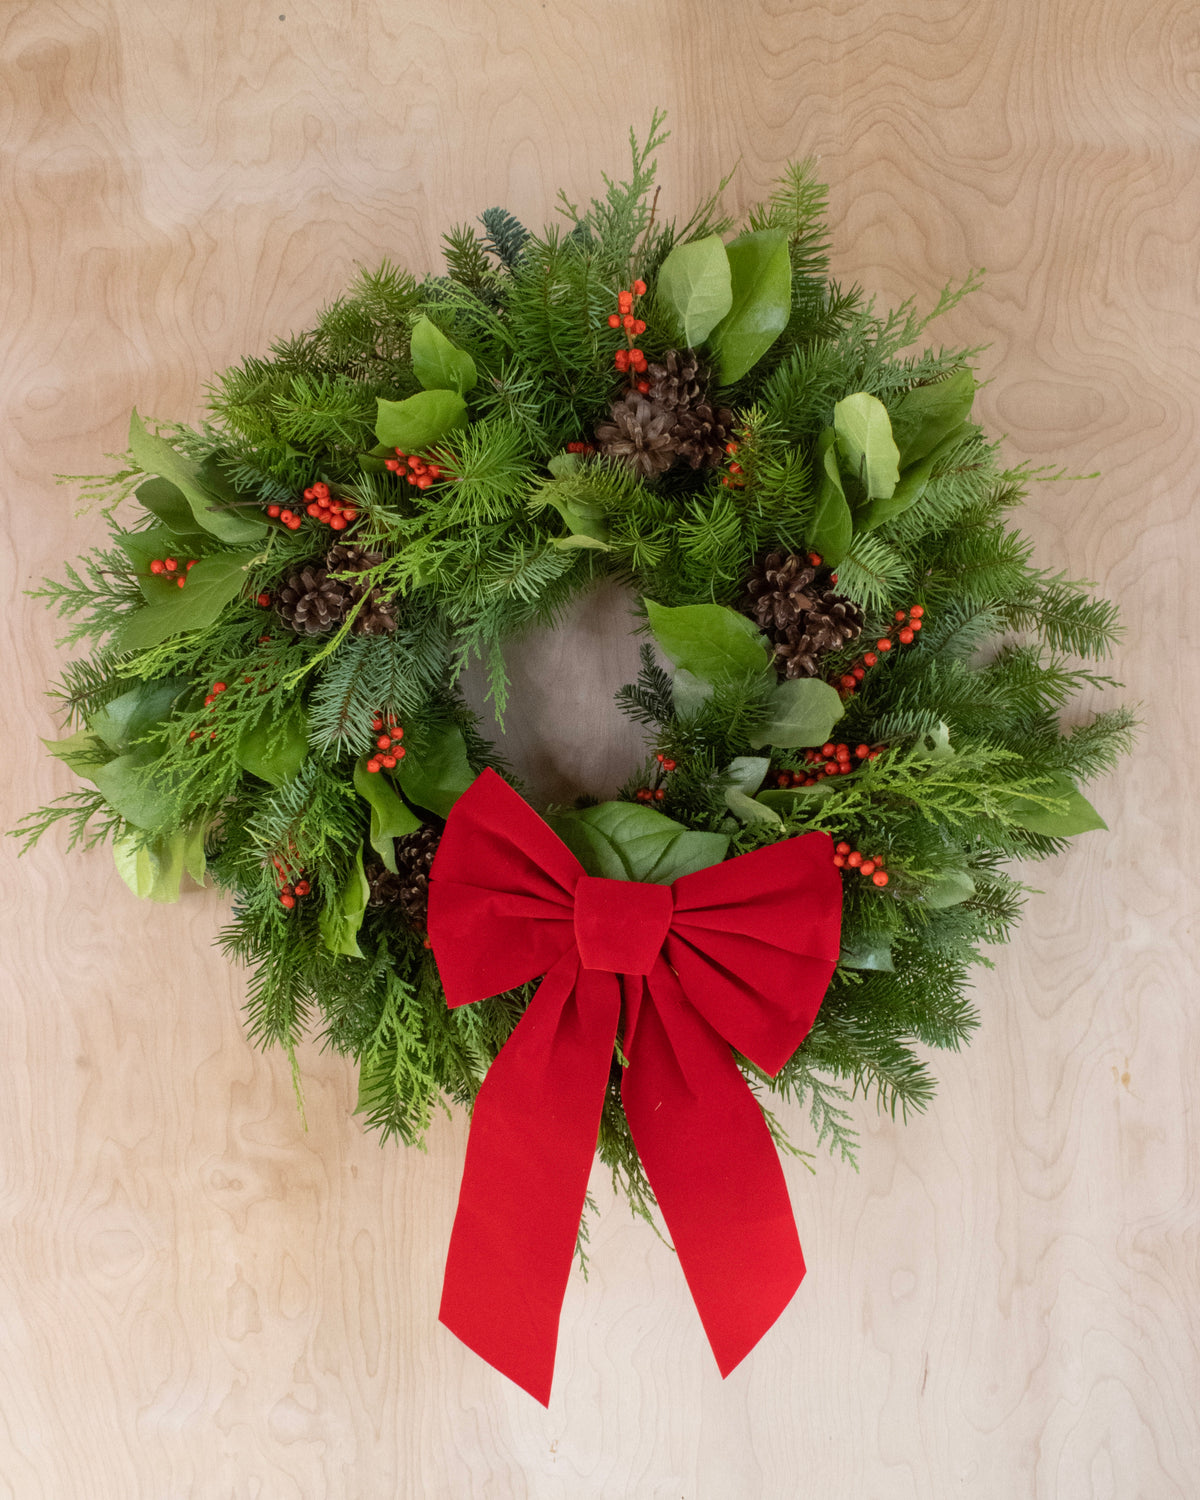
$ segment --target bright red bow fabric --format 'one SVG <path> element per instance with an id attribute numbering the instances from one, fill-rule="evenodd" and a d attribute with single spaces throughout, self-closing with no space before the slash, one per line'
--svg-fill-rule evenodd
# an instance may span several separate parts
<path id="1" fill-rule="evenodd" d="M 545 975 L 527 1010 L 490 1069 L 477 1096 L 443 1288 L 440 1320 L 471 1348 L 544 1404 L 549 1402 L 558 1327 L 624 1001 L 622 1099 L 633 1137 L 723 1376 L 736 1366 L 785 1309 L 805 1271 L 784 1177 L 762 1114 L 734 1061 L 731 1046 L 774 1075 L 809 1032 L 838 958 L 842 891 L 827 834 L 807 833 L 683 877 L 668 886 L 590 877 L 544 821 L 496 774 L 486 770 L 457 802 L 448 820 L 429 881 L 429 934 L 450 1007 L 477 1001 Z"/>

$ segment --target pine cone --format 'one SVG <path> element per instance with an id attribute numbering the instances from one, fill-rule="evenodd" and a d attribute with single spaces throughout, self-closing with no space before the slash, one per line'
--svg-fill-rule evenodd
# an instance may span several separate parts
<path id="1" fill-rule="evenodd" d="M 381 864 L 369 864 L 364 868 L 369 888 L 368 903 L 374 906 L 392 905 L 400 901 L 404 891 L 404 879 L 398 874 L 394 874 Z"/>
<path id="2" fill-rule="evenodd" d="M 414 930 L 423 932 L 427 927 L 429 874 L 437 852 L 441 834 L 440 829 L 424 823 L 421 828 L 395 841 L 397 867 L 404 885 L 398 902 L 408 923 Z"/>
<path id="3" fill-rule="evenodd" d="M 724 459 L 726 446 L 731 438 L 734 418 L 731 410 L 722 408 L 715 409 L 706 401 L 700 401 L 679 413 L 671 433 L 679 454 L 694 470 L 718 465 Z"/>
<path id="4" fill-rule="evenodd" d="M 397 628 L 394 604 L 385 597 L 381 588 L 377 585 L 370 588 L 367 602 L 355 617 L 351 632 L 358 634 L 375 634 L 390 633 Z M 383 559 L 383 554 L 351 544 L 335 544 L 329 551 L 325 560 L 326 569 L 331 573 L 340 574 L 363 572 L 379 564 Z M 357 604 L 367 590 L 366 586 L 344 578 L 341 581 L 348 591 L 348 609 Z"/>
<path id="5" fill-rule="evenodd" d="M 629 392 L 611 407 L 612 420 L 597 427 L 595 435 L 598 450 L 605 456 L 623 461 L 645 478 L 652 478 L 669 468 L 676 455 L 676 448 L 671 432 L 674 414 L 635 390 Z"/>
<path id="6" fill-rule="evenodd" d="M 285 623 L 298 634 L 318 635 L 334 629 L 345 617 L 351 603 L 350 589 L 340 581 L 328 578 L 328 568 L 309 563 L 289 577 L 280 588 L 277 599 L 278 612 Z"/>
<path id="7" fill-rule="evenodd" d="M 648 398 L 662 407 L 672 410 L 682 410 L 693 406 L 704 400 L 709 373 L 696 350 L 689 349 L 684 351 L 674 350 L 668 351 L 662 363 L 648 364 L 647 371 L 650 387 Z"/>
<path id="8" fill-rule="evenodd" d="M 860 635 L 864 619 L 863 612 L 855 603 L 828 586 L 830 570 L 813 566 L 800 556 L 771 553 L 757 567 L 746 584 L 748 599 L 745 608 L 772 640 L 777 668 L 785 678 L 820 675 L 822 658 Z"/>

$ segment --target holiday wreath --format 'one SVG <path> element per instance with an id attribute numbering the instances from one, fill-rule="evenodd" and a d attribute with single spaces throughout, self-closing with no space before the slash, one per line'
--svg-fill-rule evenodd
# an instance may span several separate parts
<path id="1" fill-rule="evenodd" d="M 418 1141 L 440 1096 L 470 1105 L 488 1077 L 475 1117 L 442 1314 L 472 1345 L 545 1400 L 558 1313 L 595 1146 L 634 1208 L 648 1214 L 657 1195 L 723 1371 L 768 1327 L 804 1273 L 774 1149 L 786 1142 L 761 1100 L 772 1094 L 807 1105 L 815 1141 L 852 1156 L 851 1093 L 862 1091 L 893 1111 L 925 1106 L 933 1084 L 914 1046 L 959 1047 L 977 1023 L 965 990 L 982 945 L 1006 940 L 1023 898 L 1004 861 L 1045 857 L 1101 821 L 1077 785 L 1112 765 L 1134 728 L 1124 708 L 1060 727 L 1059 713 L 1081 689 L 1109 683 L 1077 662 L 1105 655 L 1117 631 L 1113 606 L 1038 566 L 1008 516 L 1036 471 L 1007 467 L 973 420 L 972 350 L 907 353 L 927 325 L 908 304 L 889 316 L 826 278 L 825 193 L 807 164 L 794 166 L 736 236 L 715 195 L 680 226 L 658 216 L 652 191 L 658 119 L 627 179 L 538 237 L 498 208 L 445 236 L 446 274 L 418 279 L 386 263 L 322 313 L 315 327 L 221 374 L 211 391 L 211 426 L 151 429 L 134 413 L 127 464 L 90 488 L 106 499 L 112 541 L 39 591 L 96 650 L 68 666 L 57 693 L 77 729 L 49 747 L 88 783 L 26 821 L 31 838 L 65 818 L 75 842 L 111 838 L 119 872 L 138 894 L 166 902 L 207 873 L 234 897 L 224 948 L 250 967 L 250 1031 L 290 1050 L 309 1027 L 360 1065 L 360 1111 L 384 1133 Z M 506 710 L 505 644 L 605 576 L 629 584 L 646 640 L 640 677 L 617 697 L 649 737 L 646 763 L 615 798 L 532 814 L 455 684 L 470 659 L 484 662 L 498 715 Z M 933 317 L 972 288 L 943 293 Z M 132 490 L 134 519 L 112 515 Z"/>

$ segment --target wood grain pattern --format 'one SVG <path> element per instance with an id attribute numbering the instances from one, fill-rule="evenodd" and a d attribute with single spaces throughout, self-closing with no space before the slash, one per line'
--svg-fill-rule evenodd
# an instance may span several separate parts
<path id="1" fill-rule="evenodd" d="M 1196 521 L 1200 18 L 1191 0 L 724 0 L 422 0 L 169 6 L 142 0 L 35 0 L 0 10 L 4 648 L 11 686 L 4 821 L 69 785 L 67 772 L 33 753 L 52 722 L 39 690 L 57 661 L 46 616 L 20 592 L 99 533 L 51 476 L 91 470 L 121 444 L 128 410 L 197 417 L 209 372 L 307 320 L 363 260 L 435 264 L 440 229 L 495 202 L 542 222 L 559 184 L 581 197 L 623 161 L 625 132 L 662 102 L 676 134 L 661 156 L 667 208 L 683 206 L 740 157 L 731 202 L 750 202 L 790 154 L 818 153 L 831 184 L 836 270 L 897 302 L 985 264 L 987 287 L 946 321 L 945 342 L 987 343 L 982 410 L 1013 456 L 1101 477 L 1035 489 L 1025 521 L 1045 564 L 1096 580 L 1123 604 L 1128 633 L 1115 671 L 1146 706 L 1138 757 L 1095 795 L 1114 828 L 1038 871 L 1022 938 L 977 985 L 985 1027 L 971 1052 L 939 1057 L 936 1112 L 903 1127 L 864 1109 L 862 1169 L 789 1170 L 811 1273 L 790 1310 L 740 1371 L 720 1382 L 670 1253 L 619 1209 L 595 1227 L 592 1280 L 569 1287 L 553 1404 L 545 1413 L 463 1350 L 434 1320 L 465 1135 L 462 1119 L 439 1121 L 425 1154 L 380 1148 L 354 1121 L 350 1070 L 312 1045 L 302 1056 L 308 1131 L 297 1117 L 286 1059 L 255 1055 L 238 1027 L 242 981 L 210 947 L 222 913 L 214 895 L 165 911 L 132 901 L 102 852 L 66 859 L 53 842 L 19 864 L 3 850 L 6 988 L 0 1023 L 0 1489 L 3 1500 L 366 1500 L 527 1497 L 537 1500 L 898 1500 L 961 1495 L 977 1500 L 1190 1500 L 1200 1489 L 1197 1275 L 1196 799 L 1191 794 L 1198 654 L 1174 644 L 1200 564 Z M 511 750 L 546 790 L 615 780 L 630 752 L 605 705 L 630 653 L 615 600 L 583 604 L 564 635 L 524 648 L 517 691 L 540 714 L 544 663 L 595 660 L 537 748 L 514 734 Z"/>

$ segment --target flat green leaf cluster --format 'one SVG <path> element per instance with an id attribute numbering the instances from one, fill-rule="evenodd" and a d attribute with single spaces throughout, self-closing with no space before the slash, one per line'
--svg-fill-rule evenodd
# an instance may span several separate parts
<path id="1" fill-rule="evenodd" d="M 529 998 L 524 991 L 450 1012 L 419 926 L 369 896 L 403 869 L 396 841 L 442 821 L 484 765 L 508 774 L 457 690 L 466 663 L 482 660 L 498 712 L 506 711 L 505 643 L 529 628 L 553 626 L 566 603 L 606 576 L 630 586 L 647 639 L 640 676 L 617 700 L 647 731 L 647 759 L 613 801 L 553 810 L 552 825 L 592 874 L 657 882 L 814 828 L 884 864 L 886 887 L 846 870 L 842 959 L 810 1037 L 773 1081 L 744 1068 L 755 1089 L 805 1101 L 817 1140 L 853 1152 L 852 1095 L 862 1091 L 893 1111 L 924 1107 L 933 1089 L 924 1048 L 960 1046 L 975 1028 L 968 973 L 1014 927 L 1024 890 L 1004 865 L 1057 853 L 1069 837 L 1104 825 L 1080 787 L 1113 766 L 1135 727 L 1127 709 L 1078 714 L 1073 700 L 1112 684 L 1092 667 L 1118 637 L 1114 608 L 1065 575 L 1039 566 L 1010 517 L 1033 473 L 1007 466 L 971 417 L 976 382 L 971 351 L 919 349 L 928 320 L 907 304 L 891 314 L 827 279 L 824 189 L 801 162 L 736 226 L 713 195 L 682 223 L 654 212 L 658 117 L 624 178 L 538 234 L 498 208 L 445 236 L 445 273 L 417 277 L 388 264 L 363 276 L 304 332 L 216 377 L 202 430 L 131 423 L 129 460 L 111 485 L 131 498 L 106 545 L 37 591 L 92 653 L 68 664 L 55 691 L 68 731 L 49 747 L 83 785 L 25 822 L 27 839 L 62 821 L 75 842 L 111 837 L 119 873 L 138 895 L 169 902 L 191 881 L 215 880 L 234 900 L 225 948 L 249 967 L 249 1022 L 255 1038 L 290 1048 L 310 1028 L 361 1064 L 360 1109 L 381 1131 L 419 1140 L 439 1097 L 469 1102 Z M 586 449 L 624 384 L 615 369 L 617 293 L 640 278 L 647 359 L 693 347 L 711 372 L 711 399 L 735 412 L 738 469 L 674 467 L 652 483 Z M 820 676 L 780 681 L 769 641 L 748 616 L 747 576 L 771 552 L 816 553 L 865 616 L 863 636 L 822 660 Z M 305 513 L 304 490 L 319 480 L 356 514 L 339 538 L 380 557 L 359 580 L 393 602 L 395 632 L 358 634 L 355 614 L 324 636 L 293 635 L 274 607 L 281 585 L 304 565 L 320 566 L 335 534 Z M 636 1209 L 652 1203 L 620 1109 L 616 1061 L 599 1150 Z M 830 741 L 864 749 L 848 773 L 813 780 L 814 756 Z M 404 726 L 403 758 L 372 772 L 381 723 Z M 397 448 L 433 467 L 424 487 L 386 467 Z M 879 637 L 894 641 L 850 693 L 844 677 Z M 924 609 L 914 641 L 898 642 L 895 612 Z M 931 317 L 972 289 L 971 281 L 944 294 Z M 185 584 L 150 567 L 171 555 Z M 279 892 L 308 882 L 289 909 Z"/>

